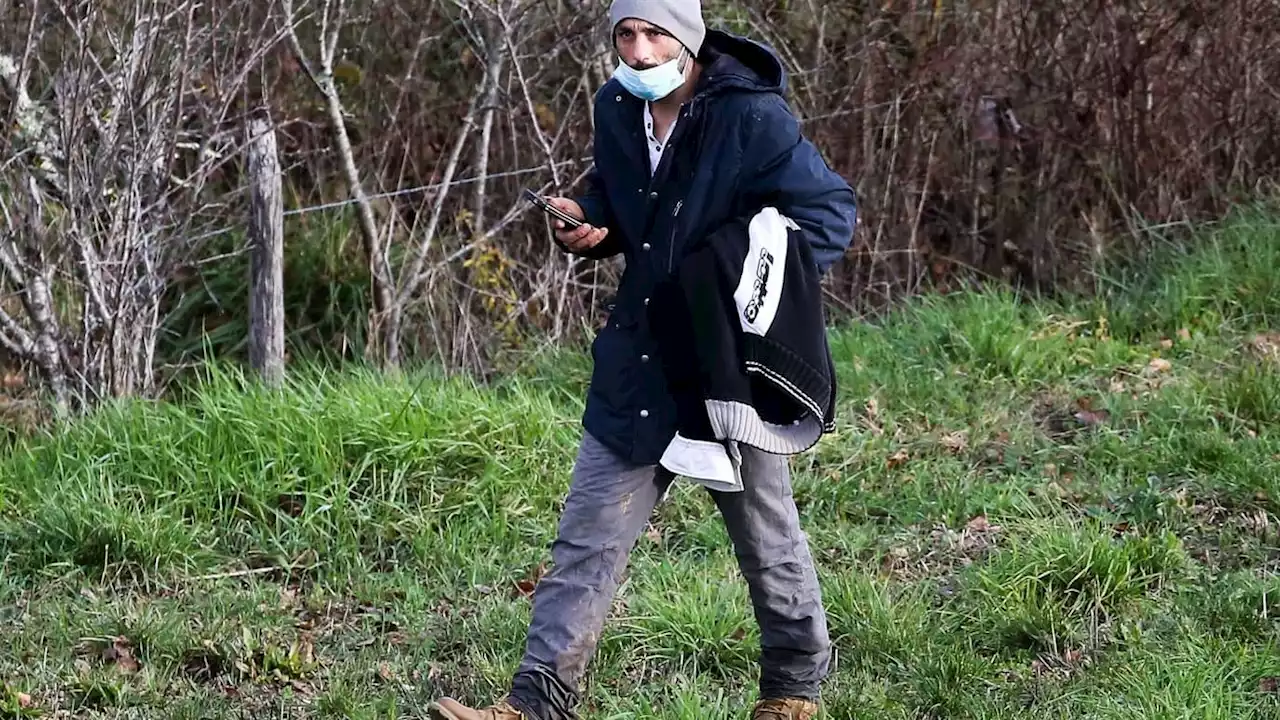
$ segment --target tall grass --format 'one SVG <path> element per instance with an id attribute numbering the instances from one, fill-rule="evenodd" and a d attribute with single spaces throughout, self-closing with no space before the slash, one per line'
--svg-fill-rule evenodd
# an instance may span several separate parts
<path id="1" fill-rule="evenodd" d="M 920 298 L 878 322 L 852 324 L 832 330 L 841 388 L 838 432 L 795 461 L 795 496 L 819 564 L 838 662 L 825 694 L 828 718 L 1007 717 L 1273 717 L 1280 712 L 1276 566 L 1280 500 L 1280 361 L 1251 341 L 1278 328 L 1273 283 L 1280 233 L 1264 216 L 1241 215 L 1217 230 L 1203 252 L 1165 260 L 1157 275 L 1099 299 L 1028 302 L 998 291 Z M 532 588 L 547 557 L 575 448 L 588 366 L 585 352 L 568 347 L 511 359 L 519 370 L 488 384 L 426 370 L 396 376 L 302 365 L 278 391 L 262 387 L 228 364 L 211 364 L 171 401 L 117 403 L 83 420 L 18 443 L 0 459 L 0 718 L 32 706 L 96 717 L 418 717 L 426 698 L 447 691 L 480 702 L 500 692 L 520 657 Z M 587 686 L 588 717 L 743 717 L 753 693 L 758 636 L 726 533 L 704 491 L 678 482 L 639 543 Z"/>

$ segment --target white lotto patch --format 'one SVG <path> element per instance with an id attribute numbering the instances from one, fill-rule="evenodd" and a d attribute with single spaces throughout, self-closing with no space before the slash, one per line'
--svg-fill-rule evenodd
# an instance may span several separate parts
<path id="1" fill-rule="evenodd" d="M 762 336 L 767 334 L 776 315 L 782 290 L 788 243 L 788 229 L 799 229 L 793 220 L 782 215 L 774 207 L 765 207 L 749 222 L 749 247 L 745 258 L 739 283 L 733 295 L 743 330 Z"/>

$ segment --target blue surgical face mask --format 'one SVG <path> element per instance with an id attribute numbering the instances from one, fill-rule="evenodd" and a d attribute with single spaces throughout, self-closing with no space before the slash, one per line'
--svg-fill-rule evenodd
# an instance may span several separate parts
<path id="1" fill-rule="evenodd" d="M 620 59 L 613 75 L 630 93 L 639 98 L 649 101 L 657 101 L 669 95 L 683 84 L 685 80 L 682 61 L 686 58 L 686 51 L 682 49 L 678 57 L 655 67 L 636 71 Z"/>

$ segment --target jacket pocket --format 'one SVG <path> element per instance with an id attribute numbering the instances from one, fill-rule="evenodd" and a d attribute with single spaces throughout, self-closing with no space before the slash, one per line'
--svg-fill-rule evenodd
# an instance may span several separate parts
<path id="1" fill-rule="evenodd" d="M 593 362 L 591 391 L 613 413 L 625 415 L 629 407 L 635 403 L 638 383 L 634 364 L 638 343 L 637 335 L 639 328 L 639 321 L 621 305 L 617 305 L 611 313 L 606 324 L 597 334 L 592 343 L 591 351 Z"/>

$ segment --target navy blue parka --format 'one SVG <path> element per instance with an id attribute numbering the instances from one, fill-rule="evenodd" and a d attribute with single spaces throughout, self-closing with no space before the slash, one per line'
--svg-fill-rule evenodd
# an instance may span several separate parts
<path id="1" fill-rule="evenodd" d="M 626 265 L 607 321 L 591 345 L 594 367 L 583 420 L 584 429 L 623 457 L 642 464 L 655 464 L 676 432 L 675 404 L 668 392 L 650 323 L 662 322 L 645 311 L 657 285 L 670 279 L 684 249 L 726 222 L 771 204 L 802 227 L 822 273 L 839 260 L 851 241 L 856 215 L 855 195 L 847 182 L 831 169 L 802 131 L 785 98 L 787 75 L 776 54 L 764 44 L 716 30 L 709 30 L 698 58 L 703 67 L 692 98 L 683 107 L 658 169 L 651 179 L 643 118 L 643 102 L 612 79 L 595 96 L 594 168 L 579 202 L 589 224 L 610 229 L 604 242 L 579 254 L 597 260 L 623 253 Z"/>

